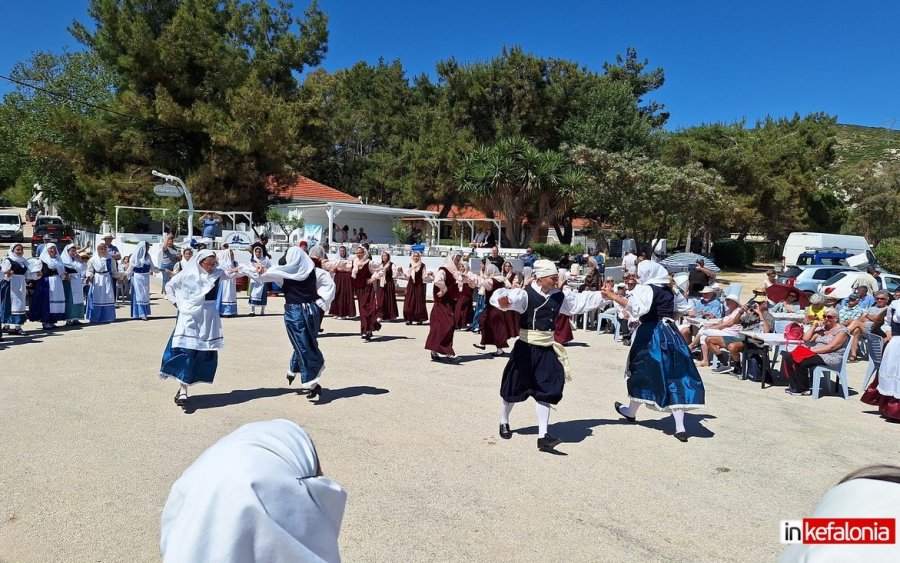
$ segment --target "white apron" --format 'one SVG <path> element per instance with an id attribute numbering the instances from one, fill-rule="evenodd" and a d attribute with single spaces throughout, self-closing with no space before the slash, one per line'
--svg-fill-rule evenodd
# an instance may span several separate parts
<path id="1" fill-rule="evenodd" d="M 132 272 L 132 296 L 133 302 L 137 305 L 150 305 L 150 273 L 144 273 Z"/>
<path id="2" fill-rule="evenodd" d="M 103 306 L 115 305 L 115 282 L 108 272 L 97 272 L 93 275 L 92 284 L 92 299 L 94 307 Z"/>
<path id="3" fill-rule="evenodd" d="M 47 279 L 50 291 L 50 314 L 65 314 L 65 295 L 62 277 L 58 276 L 49 276 Z"/>
<path id="4" fill-rule="evenodd" d="M 202 312 L 199 316 L 199 324 L 192 323 L 187 315 L 179 314 L 177 318 L 175 329 L 172 336 L 172 347 L 196 350 L 218 350 L 224 348 L 224 342 L 221 322 L 216 301 L 207 299 L 202 306 Z"/>

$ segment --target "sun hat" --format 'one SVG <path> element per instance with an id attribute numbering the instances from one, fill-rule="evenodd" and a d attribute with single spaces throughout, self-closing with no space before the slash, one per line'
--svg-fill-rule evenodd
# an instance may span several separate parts
<path id="1" fill-rule="evenodd" d="M 716 293 L 716 289 L 711 286 L 705 286 L 698 292 L 701 294 L 712 293 Z"/>

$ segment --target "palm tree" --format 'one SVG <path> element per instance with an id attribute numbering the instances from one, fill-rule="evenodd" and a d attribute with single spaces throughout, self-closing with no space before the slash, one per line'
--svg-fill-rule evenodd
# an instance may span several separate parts
<path id="1" fill-rule="evenodd" d="M 567 212 L 572 203 L 574 193 L 585 177 L 584 172 L 573 166 L 564 154 L 552 151 L 541 151 L 528 141 L 520 137 L 504 138 L 492 146 L 479 148 L 465 157 L 455 176 L 460 192 L 469 194 L 484 211 L 498 211 L 502 213 L 507 235 L 512 244 L 518 245 L 525 241 L 542 223 Z"/>

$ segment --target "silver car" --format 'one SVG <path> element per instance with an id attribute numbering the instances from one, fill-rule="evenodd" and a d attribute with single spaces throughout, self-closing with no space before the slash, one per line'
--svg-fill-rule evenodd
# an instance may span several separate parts
<path id="1" fill-rule="evenodd" d="M 788 266 L 777 278 L 777 282 L 790 285 L 808 294 L 816 293 L 820 284 L 827 280 L 839 272 L 848 271 L 858 271 L 851 267 L 839 265 L 810 265 L 806 266 Z"/>

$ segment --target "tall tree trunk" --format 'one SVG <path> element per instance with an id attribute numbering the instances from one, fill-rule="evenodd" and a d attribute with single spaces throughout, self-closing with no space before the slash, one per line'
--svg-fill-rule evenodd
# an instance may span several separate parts
<path id="1" fill-rule="evenodd" d="M 571 217 L 564 217 L 562 221 L 554 220 L 553 222 L 553 226 L 560 244 L 565 244 L 569 245 L 572 243 L 573 229 L 572 221 Z"/>

